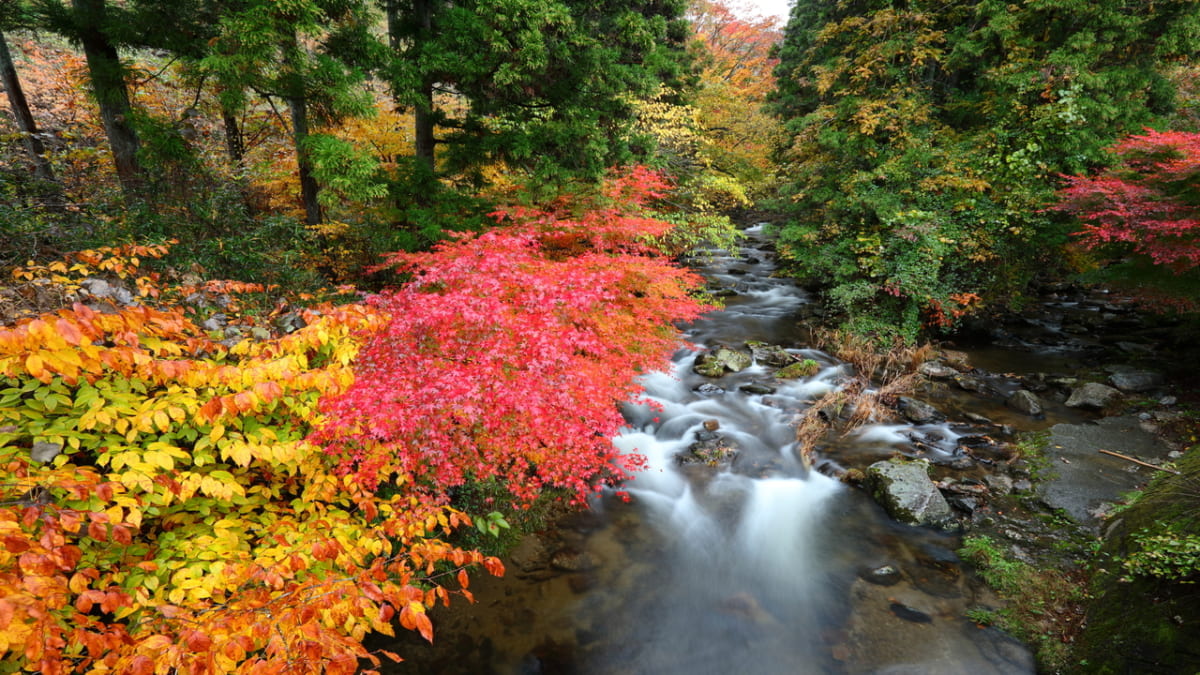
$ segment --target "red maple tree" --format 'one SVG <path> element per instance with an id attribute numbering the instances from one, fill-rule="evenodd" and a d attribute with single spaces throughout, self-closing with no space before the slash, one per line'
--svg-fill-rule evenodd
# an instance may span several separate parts
<path id="1" fill-rule="evenodd" d="M 1096 176 L 1067 176 L 1067 186 L 1059 192 L 1060 202 L 1053 209 L 1073 214 L 1084 222 L 1083 229 L 1077 234 L 1089 249 L 1111 244 L 1121 244 L 1149 257 L 1154 263 L 1182 271 L 1200 265 L 1200 134 L 1173 131 L 1163 132 L 1147 130 L 1143 135 L 1129 136 L 1115 144 L 1110 149 L 1119 162 Z"/>
<path id="2" fill-rule="evenodd" d="M 623 425 L 618 405 L 638 396 L 637 374 L 665 366 L 679 342 L 674 323 L 695 318 L 705 307 L 688 294 L 700 283 L 697 276 L 654 255 L 649 238 L 665 233 L 672 225 L 651 217 L 643 208 L 667 186 L 659 175 L 641 168 L 611 179 L 599 196 L 563 198 L 547 209 L 509 208 L 494 215 L 505 225 L 486 233 L 462 236 L 428 253 L 393 255 L 389 263 L 415 276 L 408 286 L 373 297 L 370 302 L 390 316 L 387 326 L 371 338 L 358 356 L 355 382 L 345 393 L 324 403 L 328 423 L 316 438 L 341 459 L 343 468 L 371 486 L 395 474 L 410 475 L 442 491 L 470 480 L 500 479 L 521 505 L 529 503 L 546 487 L 567 488 L 582 500 L 597 484 L 618 481 L 637 465 L 639 459 L 619 456 L 609 439 Z"/>

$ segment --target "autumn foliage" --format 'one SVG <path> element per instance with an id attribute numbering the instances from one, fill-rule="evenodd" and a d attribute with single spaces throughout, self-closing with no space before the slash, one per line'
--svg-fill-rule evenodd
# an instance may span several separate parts
<path id="1" fill-rule="evenodd" d="M 645 204 L 667 187 L 659 175 L 637 168 L 630 175 L 611 179 L 598 199 L 566 198 L 545 209 L 511 208 L 495 214 L 506 227 L 449 241 L 430 253 L 393 255 L 390 263 L 415 275 L 411 285 L 374 297 L 369 304 L 391 317 L 387 326 L 368 341 L 359 356 L 359 377 L 346 392 L 326 402 L 322 409 L 329 421 L 317 435 L 341 461 L 342 471 L 354 472 L 372 485 L 396 473 L 412 476 L 435 491 L 472 480 L 501 479 L 521 503 L 528 503 L 547 487 L 566 488 L 582 500 L 597 484 L 621 480 L 637 459 L 619 456 L 608 439 L 623 424 L 617 405 L 637 395 L 636 374 L 664 366 L 677 342 L 672 323 L 693 318 L 704 308 L 687 294 L 699 281 L 694 275 L 655 257 L 648 238 L 665 234 L 670 226 L 643 213 Z"/>
<path id="2" fill-rule="evenodd" d="M 1067 187 L 1060 191 L 1060 202 L 1055 208 L 1075 215 L 1083 221 L 1083 229 L 1077 234 L 1090 249 L 1117 243 L 1150 258 L 1153 262 L 1179 271 L 1200 266 L 1200 193 L 1197 188 L 1200 177 L 1200 133 L 1146 131 L 1143 135 L 1130 136 L 1113 145 L 1111 150 L 1117 161 L 1115 166 L 1095 176 L 1067 176 Z"/>
<path id="3" fill-rule="evenodd" d="M 448 491 L 468 478 L 499 477 L 524 501 L 551 484 L 584 494 L 598 483 L 625 475 L 606 436 L 621 424 L 616 404 L 637 394 L 633 376 L 663 363 L 678 340 L 670 322 L 694 317 L 703 308 L 687 295 L 693 276 L 653 257 L 643 238 L 667 227 L 642 210 L 665 186 L 657 175 L 640 169 L 611 180 L 597 197 L 563 199 L 545 209 L 509 208 L 496 215 L 503 225 L 489 233 L 459 238 L 428 254 L 395 256 L 391 263 L 413 274 L 412 284 L 356 304 L 297 310 L 286 305 L 260 316 L 238 311 L 238 294 L 266 290 L 245 284 L 176 284 L 144 272 L 141 263 L 167 247 L 128 247 L 82 252 L 61 263 L 17 269 L 19 283 L 58 287 L 71 306 L 25 318 L 0 333 L 0 672 L 229 673 L 350 673 L 389 654 L 369 654 L 360 641 L 369 633 L 392 634 L 395 625 L 434 637 L 426 609 L 456 593 L 469 597 L 467 569 L 476 565 L 501 574 L 499 561 L 446 543 L 451 531 L 471 519 L 448 505 Z M 81 280 L 100 278 L 133 290 L 132 303 L 89 296 Z M 221 331 L 197 323 L 218 299 L 230 323 Z"/>

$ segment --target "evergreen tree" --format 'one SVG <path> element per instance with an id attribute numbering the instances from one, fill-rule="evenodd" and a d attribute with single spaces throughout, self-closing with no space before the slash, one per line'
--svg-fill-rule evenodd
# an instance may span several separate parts
<path id="1" fill-rule="evenodd" d="M 1079 0 L 1044 0 L 1017 5 L 991 0 L 973 2 L 857 0 L 837 3 L 803 0 L 794 8 L 781 49 L 775 109 L 787 122 L 790 138 L 780 154 L 793 181 L 784 195 L 794 206 L 781 243 L 799 275 L 826 285 L 831 303 L 848 313 L 855 328 L 913 336 L 923 324 L 948 325 L 980 301 L 1018 291 L 1066 235 L 1061 224 L 1042 210 L 1052 200 L 1057 174 L 1082 171 L 1105 162 L 1103 148 L 1119 134 L 1139 128 L 1170 108 L 1172 92 L 1158 69 L 1164 60 L 1193 48 L 1200 10 L 1194 2 L 1171 0 L 1148 5 L 1130 0 L 1096 3 Z"/>
<path id="2" fill-rule="evenodd" d="M 678 0 L 507 0 L 503 2 L 476 0 L 384 0 L 391 42 L 396 52 L 385 72 L 398 101 L 415 111 L 416 155 L 428 171 L 434 170 L 435 147 L 447 146 L 439 170 L 449 172 L 471 171 L 495 162 L 548 175 L 597 175 L 607 166 L 630 158 L 631 98 L 650 93 L 661 81 L 678 77 L 686 26 L 681 20 L 685 2 Z"/>

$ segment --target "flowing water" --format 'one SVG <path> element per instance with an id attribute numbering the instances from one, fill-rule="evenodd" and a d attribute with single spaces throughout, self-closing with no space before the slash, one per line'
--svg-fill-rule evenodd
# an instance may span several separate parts
<path id="1" fill-rule="evenodd" d="M 797 412 L 837 384 L 848 368 L 826 354 L 803 348 L 796 318 L 806 293 L 785 280 L 773 278 L 768 247 L 759 228 L 752 228 L 745 249 L 707 263 L 703 270 L 713 284 L 736 290 L 721 309 L 690 326 L 686 337 L 701 349 L 723 344 L 742 350 L 747 339 L 782 345 L 822 366 L 813 377 L 776 382 L 762 365 L 715 380 L 691 372 L 697 351 L 680 350 L 671 372 L 646 375 L 647 402 L 627 407 L 629 428 L 613 442 L 623 451 L 643 453 L 649 466 L 618 493 L 597 500 L 589 512 L 569 518 L 552 537 L 527 539 L 514 553 L 505 578 L 476 583 L 477 605 L 462 603 L 434 620 L 439 634 L 432 650 L 410 642 L 399 649 L 410 661 L 393 672 L 432 673 L 728 674 L 733 673 L 1031 673 L 1031 661 L 1024 649 L 996 632 L 978 628 L 963 617 L 968 608 L 993 601 L 959 566 L 956 535 L 895 524 L 861 491 L 803 467 L 797 459 L 792 422 Z M 945 455 L 952 455 L 954 431 L 944 426 L 918 429 L 892 425 L 871 427 L 839 442 L 830 453 L 886 457 L 916 434 L 945 441 Z M 733 461 L 716 468 L 702 464 L 681 465 L 677 458 L 716 422 L 716 432 L 740 449 Z M 740 388 L 757 382 L 777 388 L 770 394 L 747 394 Z"/>

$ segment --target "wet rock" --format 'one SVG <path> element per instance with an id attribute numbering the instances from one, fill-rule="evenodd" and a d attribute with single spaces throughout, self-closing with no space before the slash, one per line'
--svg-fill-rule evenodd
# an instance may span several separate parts
<path id="1" fill-rule="evenodd" d="M 993 629 L 965 631 L 935 629 L 949 617 L 956 623 L 969 606 L 961 599 L 935 599 L 903 583 L 890 587 L 877 586 L 861 579 L 853 581 L 850 593 L 851 613 L 847 620 L 844 640 L 832 650 L 839 663 L 836 672 L 869 673 L 876 675 L 995 675 L 1034 672 L 1032 657 L 1023 646 Z M 932 623 L 921 621 L 927 617 Z M 794 672 L 808 672 L 801 668 Z"/>
<path id="2" fill-rule="evenodd" d="M 864 580 L 872 584 L 882 586 L 893 586 L 901 580 L 901 573 L 893 565 L 885 565 L 880 567 L 865 571 L 858 576 Z"/>
<path id="3" fill-rule="evenodd" d="M 1125 341 L 1116 342 L 1116 346 L 1122 351 L 1130 354 L 1139 355 L 1148 355 L 1153 353 L 1154 347 L 1150 345 Z"/>
<path id="4" fill-rule="evenodd" d="M 783 367 L 791 364 L 797 361 L 798 357 L 786 351 L 783 347 L 776 345 L 771 345 L 757 341 L 747 341 L 745 344 L 751 351 L 752 356 L 755 362 L 763 365 L 775 367 Z"/>
<path id="5" fill-rule="evenodd" d="M 939 362 L 933 361 L 929 361 L 922 364 L 918 367 L 918 372 L 928 378 L 938 380 L 944 380 L 952 378 L 959 372 Z"/>
<path id="6" fill-rule="evenodd" d="M 752 365 L 752 359 L 750 355 L 722 346 L 702 354 L 698 356 L 693 366 L 693 370 L 697 373 L 709 377 L 719 377 L 728 372 L 739 372 L 748 368 Z"/>
<path id="7" fill-rule="evenodd" d="M 744 393 L 754 395 L 768 395 L 776 393 L 776 388 L 760 383 L 750 383 L 739 387 L 739 391 Z"/>
<path id="8" fill-rule="evenodd" d="M 969 515 L 974 514 L 981 504 L 980 500 L 976 497 L 972 497 L 956 495 L 947 499 L 948 503 L 953 507 Z"/>
<path id="9" fill-rule="evenodd" d="M 980 378 L 970 375 L 960 373 L 952 378 L 954 383 L 960 388 L 966 391 L 981 393 L 987 392 L 987 386 Z"/>
<path id="10" fill-rule="evenodd" d="M 1099 383 L 1089 382 L 1073 390 L 1065 405 L 1074 408 L 1102 409 L 1121 395 L 1117 389 Z"/>
<path id="11" fill-rule="evenodd" d="M 1164 378 L 1160 373 L 1144 370 L 1130 370 L 1113 373 L 1108 379 L 1110 384 L 1120 391 L 1134 393 L 1145 392 L 1162 385 Z"/>
<path id="12" fill-rule="evenodd" d="M 720 428 L 720 424 L 719 420 L 713 419 L 707 419 L 702 424 L 704 430 L 710 432 L 715 432 Z"/>
<path id="13" fill-rule="evenodd" d="M 710 383 L 704 383 L 693 389 L 693 391 L 699 394 L 707 396 L 719 395 L 725 393 L 725 389 L 717 385 Z"/>
<path id="14" fill-rule="evenodd" d="M 983 479 L 985 484 L 991 493 L 998 496 L 1003 496 L 1012 492 L 1014 487 L 1014 483 L 1012 478 L 1003 474 L 986 474 Z"/>
<path id="15" fill-rule="evenodd" d="M 1014 481 L 1013 484 L 1012 493 L 1017 494 L 1027 494 L 1031 492 L 1033 488 L 1032 482 L 1026 478 L 1021 478 Z"/>
<path id="16" fill-rule="evenodd" d="M 1005 403 L 1009 407 L 1032 417 L 1039 418 L 1044 417 L 1043 405 L 1039 397 L 1032 392 L 1023 389 L 1015 392 L 1009 396 Z"/>
<path id="17" fill-rule="evenodd" d="M 908 397 L 902 396 L 898 400 L 897 408 L 903 417 L 910 422 L 914 424 L 925 424 L 943 421 L 946 417 L 931 405 L 922 401 Z"/>
<path id="18" fill-rule="evenodd" d="M 696 433 L 697 441 L 688 446 L 688 451 L 675 456 L 679 464 L 704 464 L 721 467 L 730 465 L 740 451 L 736 444 L 722 436 L 710 431 L 701 431 Z"/>
<path id="19" fill-rule="evenodd" d="M 845 471 L 840 477 L 841 482 L 854 485 L 860 485 L 865 481 L 866 477 L 865 473 L 860 469 L 856 468 L 852 468 Z"/>
<path id="20" fill-rule="evenodd" d="M 1072 519 L 1087 526 L 1095 526 L 1097 507 L 1105 502 L 1112 502 L 1152 476 L 1155 471 L 1097 451 L 1101 449 L 1116 450 L 1144 461 L 1163 459 L 1169 449 L 1156 438 L 1141 429 L 1135 416 L 1105 418 L 1095 424 L 1059 425 L 1052 426 L 1045 453 L 1052 463 L 1052 477 L 1038 486 L 1038 494 L 1042 501 L 1052 508 L 1064 510 Z"/>
<path id="21" fill-rule="evenodd" d="M 1073 389 L 1079 385 L 1079 379 L 1075 377 L 1062 375 L 1047 375 L 1044 379 L 1045 383 L 1058 389 L 1069 390 Z"/>
<path id="22" fill-rule="evenodd" d="M 508 553 L 508 565 L 524 572 L 529 572 L 546 568 L 548 552 L 544 540 L 536 535 L 527 535 L 521 539 L 519 543 Z"/>
<path id="23" fill-rule="evenodd" d="M 890 604 L 889 608 L 894 615 L 904 620 L 917 623 L 930 623 L 934 620 L 930 615 L 902 603 L 894 602 Z"/>
<path id="24" fill-rule="evenodd" d="M 867 470 L 867 486 L 875 500 L 880 503 L 892 518 L 906 524 L 946 527 L 953 525 L 953 515 L 949 505 L 928 475 L 928 462 L 922 460 L 910 461 L 886 460 L 871 465 Z"/>
<path id="25" fill-rule="evenodd" d="M 969 364 L 969 356 L 964 352 L 952 350 L 941 350 L 940 355 L 945 363 L 951 367 L 965 373 L 973 368 Z"/>
<path id="26" fill-rule="evenodd" d="M 964 412 L 963 415 L 966 419 L 974 423 L 988 425 L 992 424 L 992 420 L 982 415 L 971 412 Z"/>
<path id="27" fill-rule="evenodd" d="M 810 377 L 816 374 L 820 370 L 820 366 L 815 360 L 807 359 L 793 363 L 782 368 L 775 373 L 775 377 L 779 379 L 792 379 L 804 377 Z"/>
<path id="28" fill-rule="evenodd" d="M 566 548 L 555 552 L 550 558 L 549 563 L 553 569 L 566 572 L 581 572 L 593 569 L 597 566 L 597 562 L 590 554 L 571 548 Z"/>

